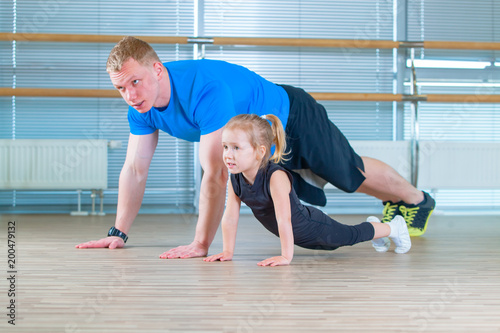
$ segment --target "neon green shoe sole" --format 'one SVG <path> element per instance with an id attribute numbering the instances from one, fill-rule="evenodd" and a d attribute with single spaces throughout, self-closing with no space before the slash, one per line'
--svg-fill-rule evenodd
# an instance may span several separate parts
<path id="1" fill-rule="evenodd" d="M 423 229 L 414 227 L 408 226 L 408 230 L 411 237 L 416 237 L 421 236 L 426 232 L 428 224 L 429 219 L 432 214 L 433 210 L 429 212 L 429 214 L 424 226 Z"/>

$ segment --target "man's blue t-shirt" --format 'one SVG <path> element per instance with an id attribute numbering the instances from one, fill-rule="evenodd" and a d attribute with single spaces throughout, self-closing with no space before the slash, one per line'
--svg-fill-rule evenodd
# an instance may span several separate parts
<path id="1" fill-rule="evenodd" d="M 162 130 L 175 137 L 194 142 L 200 140 L 200 135 L 208 134 L 221 128 L 234 116 L 240 114 L 273 114 L 279 117 L 285 129 L 289 113 L 289 97 L 283 88 L 267 80 L 244 67 L 222 61 L 212 60 L 186 60 L 164 63 L 169 75 L 171 88 L 171 97 L 167 108 L 161 111 L 154 107 L 146 113 L 141 113 L 129 106 L 128 117 L 131 133 L 137 135 L 151 134 L 158 129 Z"/>

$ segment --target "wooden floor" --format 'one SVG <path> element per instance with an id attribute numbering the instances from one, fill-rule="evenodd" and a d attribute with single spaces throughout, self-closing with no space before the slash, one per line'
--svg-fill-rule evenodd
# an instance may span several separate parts
<path id="1" fill-rule="evenodd" d="M 464 217 L 434 216 L 425 236 L 413 240 L 413 246 L 409 254 L 376 253 L 369 242 L 330 252 L 321 252 L 297 248 L 291 267 L 257 267 L 257 261 L 280 253 L 279 240 L 263 228 L 250 216 L 243 217 L 240 226 L 236 253 L 233 262 L 207 263 L 200 259 L 176 260 L 161 260 L 157 256 L 169 248 L 190 242 L 194 234 L 196 217 L 189 215 L 140 215 L 133 226 L 127 248 L 118 250 L 98 249 L 74 249 L 75 244 L 105 235 L 114 221 L 114 216 L 96 217 L 73 217 L 62 215 L 0 215 L 0 246 L 2 259 L 0 270 L 0 332 L 373 332 L 500 332 L 500 220 L 498 216 Z M 8 222 L 16 220 L 16 277 L 15 284 L 16 326 L 8 324 L 9 288 L 7 260 L 8 250 L 7 246 Z M 356 224 L 362 216 L 334 216 L 345 223 Z M 222 249 L 219 233 L 209 253 L 216 253 Z"/>

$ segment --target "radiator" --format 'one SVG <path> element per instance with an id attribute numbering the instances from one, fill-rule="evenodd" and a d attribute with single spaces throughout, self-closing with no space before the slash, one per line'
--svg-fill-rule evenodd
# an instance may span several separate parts
<path id="1" fill-rule="evenodd" d="M 107 140 L 73 139 L 74 140 L 24 139 L 10 140 L 0 139 L 0 190 L 76 190 L 97 189 L 101 190 L 107 188 Z"/>
<path id="2" fill-rule="evenodd" d="M 442 189 L 500 189 L 500 142 L 464 142 L 442 141 L 430 141 L 420 140 L 418 149 L 417 188 L 437 190 Z M 411 152 L 410 141 L 370 141 L 354 140 L 349 142 L 358 155 L 375 158 L 384 162 L 392 167 L 408 181 L 411 182 Z M 335 188 L 328 183 L 327 187 Z"/>
<path id="3" fill-rule="evenodd" d="M 419 141 L 418 186 L 422 188 L 435 189 L 500 189 L 500 142 L 467 142 L 433 141 Z"/>

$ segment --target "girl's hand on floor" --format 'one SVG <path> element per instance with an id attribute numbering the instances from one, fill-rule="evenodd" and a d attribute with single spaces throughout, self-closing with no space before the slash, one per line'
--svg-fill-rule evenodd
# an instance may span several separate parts
<path id="1" fill-rule="evenodd" d="M 203 259 L 203 260 L 207 262 L 220 261 L 231 261 L 232 259 L 232 254 L 227 253 L 223 252 L 215 255 L 213 255 Z"/>
<path id="2" fill-rule="evenodd" d="M 276 266 L 280 266 L 289 265 L 291 261 L 291 260 L 288 259 L 282 256 L 278 256 L 270 258 L 269 258 L 262 261 L 257 264 L 260 266 L 272 266 L 272 267 Z"/>

